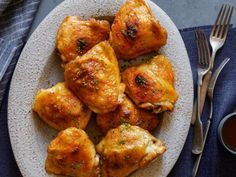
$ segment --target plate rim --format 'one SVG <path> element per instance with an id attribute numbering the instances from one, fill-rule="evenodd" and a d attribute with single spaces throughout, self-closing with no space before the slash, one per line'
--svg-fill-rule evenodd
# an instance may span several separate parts
<path id="1" fill-rule="evenodd" d="M 17 78 L 16 73 L 20 71 L 18 71 L 19 62 L 21 62 L 21 59 L 24 52 L 27 47 L 27 43 L 29 43 L 35 35 L 48 19 L 49 18 L 54 14 L 57 9 L 62 8 L 62 6 L 67 2 L 65 1 L 64 1 L 58 5 L 51 11 L 44 18 L 33 32 L 30 37 L 27 41 L 21 53 L 16 66 L 13 73 L 10 85 L 9 92 L 7 112 L 7 116 L 8 129 L 10 140 L 11 146 L 15 160 L 20 171 L 23 177 L 24 176 L 25 177 L 29 175 L 25 170 L 22 163 L 21 162 L 19 157 L 19 153 L 16 146 L 17 142 L 15 142 L 13 137 L 13 133 L 15 133 L 12 129 L 12 118 L 10 118 L 10 114 L 11 110 L 9 108 L 9 104 L 12 104 L 13 100 L 12 99 L 13 95 L 12 91 L 12 87 L 17 83 L 15 79 Z M 191 88 L 191 93 L 192 97 L 190 101 L 192 104 L 193 102 L 194 97 L 193 90 L 193 80 L 191 67 L 189 57 L 183 40 L 178 29 L 166 12 L 155 3 L 150 0 L 145 0 L 149 5 L 150 6 L 152 5 L 160 9 L 157 9 L 162 11 L 162 12 L 168 19 L 176 29 L 174 30 L 178 31 L 178 35 L 179 34 L 183 44 L 184 50 L 186 53 L 186 57 L 189 59 L 186 61 L 191 73 L 191 82 L 189 86 L 190 90 Z M 185 135 L 184 140 L 181 146 L 180 153 L 178 153 L 177 157 L 174 161 L 167 175 L 170 173 L 179 158 L 187 138 L 190 126 L 191 117 L 189 120 L 189 126 L 186 134 Z M 74 0 L 68 0 L 72 2 Z M 192 110 L 191 108 L 191 112 L 192 114 Z"/>

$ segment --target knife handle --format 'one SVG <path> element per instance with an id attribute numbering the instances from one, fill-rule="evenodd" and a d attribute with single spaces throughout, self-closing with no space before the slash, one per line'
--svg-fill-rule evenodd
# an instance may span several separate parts
<path id="1" fill-rule="evenodd" d="M 200 105 L 200 113 L 202 114 L 203 109 L 205 101 L 206 95 L 207 95 L 207 91 L 210 81 L 212 75 L 212 71 L 209 71 L 205 76 L 203 79 L 203 81 L 201 89 Z M 197 113 L 196 115 L 197 108 L 196 99 L 193 106 L 192 119 L 191 118 L 191 123 L 193 126 L 196 120 L 196 117 Z"/>

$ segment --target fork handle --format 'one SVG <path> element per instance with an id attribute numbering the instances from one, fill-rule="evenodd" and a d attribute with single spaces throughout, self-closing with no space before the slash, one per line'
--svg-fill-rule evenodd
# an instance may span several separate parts
<path id="1" fill-rule="evenodd" d="M 200 104 L 200 97 L 201 85 L 198 84 L 198 92 L 197 99 L 198 97 L 197 107 L 197 113 L 196 122 L 194 126 L 193 142 L 192 147 L 192 153 L 196 154 L 200 154 L 202 152 L 203 140 L 203 127 L 201 119 L 200 109 L 200 105 L 198 105 L 199 102 Z"/>
<path id="2" fill-rule="evenodd" d="M 203 79 L 203 81 L 200 94 L 201 96 L 200 101 L 199 105 L 200 103 L 200 114 L 202 114 L 203 109 L 205 101 L 206 95 L 207 95 L 207 91 L 210 81 L 212 75 L 212 71 L 208 71 L 208 72 Z M 197 100 L 195 100 L 193 108 L 192 119 L 191 118 L 191 123 L 193 126 L 196 120 L 197 112 L 196 113 L 197 109 Z"/>
<path id="3" fill-rule="evenodd" d="M 210 63 L 210 70 L 212 70 L 214 66 L 214 64 L 216 53 L 218 50 L 218 48 L 212 47 L 212 52 L 210 61 L 209 65 Z"/>
<path id="4" fill-rule="evenodd" d="M 196 120 L 194 127 L 193 138 L 192 149 L 192 153 L 195 154 L 200 154 L 202 152 L 203 140 L 203 129 L 202 122 L 198 120 Z"/>
<path id="5" fill-rule="evenodd" d="M 203 153 L 203 151 L 197 156 L 197 157 L 196 161 L 195 161 L 192 173 L 192 177 L 196 177 L 199 167 Z M 206 131 L 204 135 L 203 148 L 204 151 L 204 149 L 207 137 L 211 123 L 211 120 L 208 120 L 207 123 Z"/>

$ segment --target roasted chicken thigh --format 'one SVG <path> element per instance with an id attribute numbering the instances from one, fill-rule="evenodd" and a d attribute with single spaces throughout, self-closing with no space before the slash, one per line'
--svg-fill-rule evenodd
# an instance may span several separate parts
<path id="1" fill-rule="evenodd" d="M 41 89 L 37 94 L 34 102 L 33 109 L 39 116 L 42 119 L 48 124 L 54 128 L 58 130 L 62 130 L 67 128 L 70 127 L 75 127 L 83 129 L 86 127 L 90 119 L 91 114 L 91 110 L 83 103 L 66 87 L 64 83 L 59 83 L 57 84 L 51 88 L 47 89 Z"/>
<path id="2" fill-rule="evenodd" d="M 108 41 L 104 41 L 96 45 L 85 54 L 66 64 L 64 76 L 65 76 L 65 81 L 68 86 L 90 109 L 96 113 L 106 113 L 115 110 L 119 103 L 119 98 L 123 95 L 124 89 L 124 84 L 120 84 L 120 76 L 118 63 L 114 51 L 110 45 Z"/>
<path id="3" fill-rule="evenodd" d="M 101 169 L 103 177 L 125 177 L 137 170 L 144 167 L 160 155 L 164 153 L 166 149 L 165 145 L 159 140 L 154 137 L 147 131 L 137 126 L 132 126 L 129 124 L 123 124 L 118 127 L 114 129 L 109 130 L 107 134 L 103 139 L 96 147 L 97 151 L 101 156 Z"/>
<path id="4" fill-rule="evenodd" d="M 115 51 L 119 58 L 128 60 L 136 57 L 150 52 L 158 49 L 166 44 L 167 37 L 167 33 L 165 29 L 161 26 L 158 20 L 153 15 L 151 10 L 144 0 L 127 0 L 126 2 L 120 9 L 116 15 L 113 23 L 111 28 L 110 37 L 110 41 Z"/>
<path id="5" fill-rule="evenodd" d="M 178 100 L 178 95 L 174 87 L 174 73 L 170 62 L 164 55 L 158 55 L 152 59 L 147 63 L 132 67 L 127 68 L 122 74 L 123 81 L 126 85 L 126 89 L 125 91 L 128 95 L 134 101 L 138 107 L 143 108 L 149 110 L 153 110 L 154 113 L 157 113 L 165 111 L 172 111 L 174 107 L 174 103 Z"/>
<path id="6" fill-rule="evenodd" d="M 125 96 L 122 103 L 118 106 L 116 110 L 108 113 L 102 114 L 97 114 L 97 124 L 104 134 L 105 133 L 109 130 L 117 127 L 123 123 L 128 123 L 132 125 L 136 125 L 150 131 L 157 127 L 158 123 L 159 125 L 160 120 L 159 116 L 146 110 L 138 108 L 129 98 Z"/>
<path id="7" fill-rule="evenodd" d="M 45 167 L 47 172 L 48 172 L 60 175 L 66 175 L 74 177 L 98 177 L 100 172 L 99 163 L 99 157 L 96 153 L 95 148 L 88 136 L 83 130 L 72 127 L 60 132 L 56 138 L 49 144 L 48 149 L 48 154 Z"/>
<path id="8" fill-rule="evenodd" d="M 74 59 L 79 55 L 82 55 L 95 45 L 104 40 L 108 39 L 110 30 L 110 26 L 108 21 L 102 20 L 97 20 L 93 19 L 87 20 L 81 20 L 79 17 L 75 16 L 69 16 L 64 19 L 64 20 L 60 26 L 57 34 L 57 38 L 56 45 L 62 60 L 66 63 Z"/>

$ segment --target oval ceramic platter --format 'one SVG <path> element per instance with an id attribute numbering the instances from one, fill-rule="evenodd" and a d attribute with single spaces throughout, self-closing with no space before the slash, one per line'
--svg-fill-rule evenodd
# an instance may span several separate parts
<path id="1" fill-rule="evenodd" d="M 32 105 L 36 92 L 42 88 L 48 88 L 60 81 L 63 81 L 63 72 L 60 59 L 56 54 L 55 49 L 55 37 L 59 26 L 65 16 L 70 15 L 77 15 L 84 19 L 95 17 L 114 16 L 120 7 L 125 2 L 122 0 L 67 0 L 54 9 L 43 21 L 38 27 L 27 42 L 16 67 L 12 80 L 9 97 L 8 112 L 9 130 L 12 147 L 17 162 L 21 172 L 24 177 L 41 177 L 56 176 L 51 174 L 47 174 L 44 168 L 45 161 L 47 153 L 47 147 L 50 141 L 56 136 L 57 132 L 40 120 L 32 110 Z M 136 172 L 131 176 L 140 177 L 162 177 L 167 176 L 178 158 L 185 142 L 188 133 L 192 111 L 193 93 L 192 76 L 188 56 L 182 39 L 178 30 L 167 14 L 151 1 L 147 1 L 154 14 L 166 29 L 168 33 L 168 38 L 167 45 L 158 52 L 165 55 L 171 60 L 176 76 L 175 87 L 179 94 L 179 98 L 172 113 L 165 113 L 162 123 L 153 134 L 162 140 L 167 146 L 167 150 L 164 155 L 143 169 Z M 100 135 L 93 123 L 90 124 L 87 130 L 91 139 L 96 143 L 100 140 Z"/>

